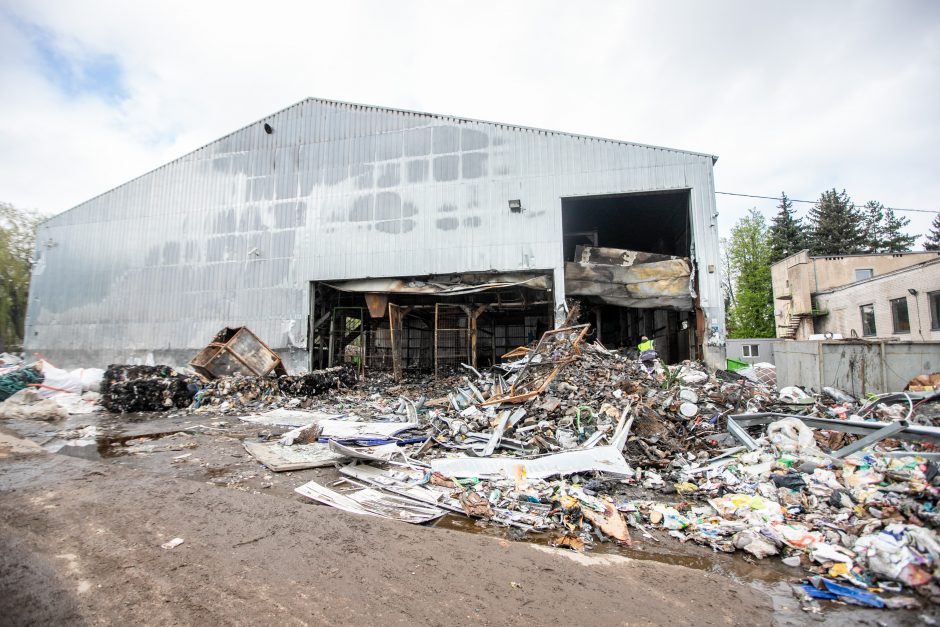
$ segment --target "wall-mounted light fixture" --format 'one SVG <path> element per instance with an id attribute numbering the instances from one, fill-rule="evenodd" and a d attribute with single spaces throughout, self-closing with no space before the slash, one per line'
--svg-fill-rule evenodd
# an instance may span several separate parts
<path id="1" fill-rule="evenodd" d="M 914 288 L 908 288 L 908 293 L 915 296 L 918 294 L 918 290 Z"/>
<path id="2" fill-rule="evenodd" d="M 264 123 L 263 127 L 265 132 L 268 134 L 272 134 L 274 129 L 273 128 L 269 123 Z"/>
<path id="3" fill-rule="evenodd" d="M 522 210 L 521 200 L 517 199 L 509 200 L 509 208 L 511 212 L 516 213 L 521 213 L 523 209 Z"/>

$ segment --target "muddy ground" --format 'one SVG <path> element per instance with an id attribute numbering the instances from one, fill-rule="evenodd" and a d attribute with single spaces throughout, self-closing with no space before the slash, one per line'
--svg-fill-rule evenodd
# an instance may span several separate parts
<path id="1" fill-rule="evenodd" d="M 487 624 L 808 624 L 924 624 L 934 620 L 932 613 L 864 610 L 829 604 L 818 614 L 804 612 L 789 587 L 802 573 L 770 560 L 761 562 L 680 543 L 656 531 L 628 549 L 604 543 L 585 555 L 547 547 L 548 538 L 519 536 L 454 515 L 427 527 L 357 516 L 307 501 L 292 490 L 312 478 L 329 485 L 340 477 L 332 468 L 272 474 L 252 459 L 241 446 L 244 439 L 264 437 L 272 431 L 229 417 L 147 415 L 73 416 L 66 425 L 23 422 L 6 424 L 0 439 L 0 615 L 4 624 L 95 623 L 202 624 L 449 624 L 466 620 Z M 98 435 L 66 445 L 56 432 L 94 425 Z M 177 536 L 185 541 L 171 550 L 159 546 Z"/>

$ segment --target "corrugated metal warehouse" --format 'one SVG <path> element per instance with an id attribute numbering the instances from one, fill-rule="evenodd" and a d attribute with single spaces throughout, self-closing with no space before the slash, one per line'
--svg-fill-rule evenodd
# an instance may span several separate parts
<path id="1" fill-rule="evenodd" d="M 657 349 L 668 362 L 701 357 L 715 365 L 723 364 L 724 310 L 719 278 L 718 232 L 711 155 L 496 123 L 308 98 L 48 220 L 39 228 L 27 323 L 27 351 L 40 353 L 62 368 L 143 361 L 184 365 L 223 327 L 247 325 L 296 371 L 350 360 L 367 368 L 431 370 L 464 362 L 486 365 L 565 318 L 565 298 L 578 298 L 600 341 L 611 348 L 635 343 L 641 334 L 656 338 Z"/>

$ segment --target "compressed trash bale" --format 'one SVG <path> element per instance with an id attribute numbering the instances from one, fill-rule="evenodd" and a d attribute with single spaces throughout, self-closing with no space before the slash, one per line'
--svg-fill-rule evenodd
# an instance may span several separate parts
<path id="1" fill-rule="evenodd" d="M 196 388 L 192 379 L 178 373 L 167 365 L 153 366 L 118 365 L 109 365 L 105 373 L 101 386 L 101 404 L 110 412 L 162 411 L 189 406 L 195 394 Z"/>
<path id="2" fill-rule="evenodd" d="M 294 376 L 285 375 L 278 378 L 278 386 L 282 392 L 290 396 L 299 397 L 314 396 L 335 388 L 340 384 L 347 387 L 353 387 L 358 382 L 358 376 L 354 368 L 349 365 L 343 365 Z"/>

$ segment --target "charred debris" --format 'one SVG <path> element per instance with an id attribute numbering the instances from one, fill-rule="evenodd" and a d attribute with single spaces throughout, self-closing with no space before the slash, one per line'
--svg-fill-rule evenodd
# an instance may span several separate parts
<path id="1" fill-rule="evenodd" d="M 188 412 L 233 416 L 280 431 L 268 440 L 245 442 L 246 451 L 274 472 L 322 466 L 336 466 L 341 479 L 326 485 L 311 480 L 295 488 L 306 498 L 351 512 L 421 524 L 453 513 L 548 539 L 552 545 L 581 552 L 606 543 L 662 542 L 661 535 L 727 552 L 743 551 L 756 559 L 778 559 L 804 573 L 797 590 L 807 609 L 818 610 L 820 599 L 884 608 L 913 608 L 940 603 L 940 483 L 936 392 L 929 386 L 879 397 L 856 399 L 839 390 L 775 389 L 764 374 L 711 371 L 695 360 L 669 365 L 634 348 L 611 350 L 589 339 L 590 325 L 579 323 L 576 307 L 563 325 L 509 351 L 488 369 L 462 363 L 444 373 L 405 376 L 395 371 L 362 374 L 356 361 L 300 375 L 287 375 L 277 356 L 246 329 L 224 329 L 188 372 L 163 366 L 112 365 L 102 374 L 100 404 L 109 411 L 161 411 L 179 407 Z M 39 371 L 16 372 L 15 382 L 26 387 Z"/>

